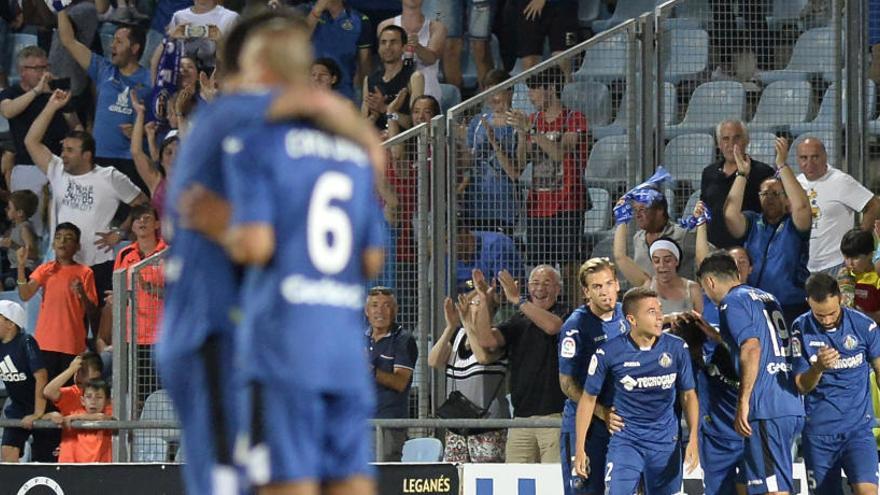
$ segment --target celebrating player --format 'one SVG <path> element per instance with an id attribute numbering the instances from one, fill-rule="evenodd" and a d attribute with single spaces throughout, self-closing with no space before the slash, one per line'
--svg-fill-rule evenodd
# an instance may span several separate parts
<path id="1" fill-rule="evenodd" d="M 622 311 L 621 304 L 617 302 L 619 287 L 614 266 L 607 258 L 592 258 L 580 266 L 578 278 L 586 304 L 575 310 L 564 323 L 559 336 L 559 378 L 562 389 L 568 398 L 565 405 L 560 441 L 563 481 L 566 495 L 581 494 L 605 494 L 603 473 L 595 472 L 586 480 L 572 475 L 572 465 L 575 455 L 575 418 L 578 402 L 583 392 L 582 385 L 586 376 L 587 364 L 601 343 L 627 333 L 628 325 Z M 597 417 L 588 432 L 586 450 L 592 466 L 604 466 L 608 442 L 610 438 L 607 423 L 617 421 L 614 427 L 618 430 L 622 425 L 617 417 L 611 418 L 612 411 L 597 401 L 594 413 Z"/>
<path id="2" fill-rule="evenodd" d="M 588 477 L 592 468 L 585 451 L 586 435 L 592 421 L 597 399 L 607 378 L 613 382 L 614 391 L 613 406 L 624 422 L 623 428 L 612 436 L 608 448 L 605 471 L 606 495 L 633 495 L 642 479 L 646 493 L 654 495 L 669 495 L 680 492 L 682 484 L 682 461 L 678 438 L 679 422 L 674 410 L 675 396 L 680 398 L 690 432 L 685 454 L 685 463 L 689 472 L 698 466 L 698 405 L 687 346 L 682 339 L 662 332 L 663 314 L 657 293 L 647 288 L 633 288 L 624 295 L 622 309 L 632 329 L 624 337 L 611 339 L 600 347 L 591 358 L 583 393 L 578 403 L 576 419 L 576 456 L 575 465 L 578 475 Z"/>
<path id="3" fill-rule="evenodd" d="M 223 170 L 229 179 L 233 217 L 225 240 L 232 260 L 251 266 L 242 296 L 241 353 L 245 376 L 253 386 L 248 472 L 261 494 L 290 494 L 315 493 L 362 495 L 373 492 L 369 422 L 374 406 L 372 378 L 362 346 L 364 288 L 367 278 L 377 275 L 383 264 L 382 212 L 377 201 L 372 167 L 364 150 L 351 141 L 324 132 L 302 122 L 258 126 L 224 140 Z M 249 73 L 268 71 L 308 81 L 310 60 L 297 54 L 309 42 L 306 32 L 296 26 L 267 25 L 252 35 L 243 48 L 242 65 Z"/>
<path id="4" fill-rule="evenodd" d="M 725 251 L 716 251 L 701 262 L 698 273 L 702 286 L 711 300 L 719 306 L 721 335 L 730 351 L 740 379 L 740 386 L 734 423 L 735 430 L 745 438 L 744 470 L 749 494 L 786 494 L 793 490 L 791 449 L 795 434 L 801 429 L 804 411 L 791 374 L 791 356 L 799 352 L 796 346 L 791 346 L 791 339 L 778 301 L 770 293 L 741 284 L 735 260 Z"/>
<path id="5" fill-rule="evenodd" d="M 806 418 L 802 441 L 810 493 L 818 495 L 843 495 L 841 469 L 844 471 L 855 495 L 876 495 L 878 491 L 878 461 L 877 448 L 872 431 L 874 421 L 869 380 L 871 366 L 880 378 L 880 333 L 872 319 L 858 311 L 841 306 L 840 291 L 836 280 L 827 274 L 818 273 L 809 277 L 806 283 L 807 300 L 811 310 L 794 321 L 793 336 L 802 352 L 794 360 L 795 383 L 805 398 Z"/>

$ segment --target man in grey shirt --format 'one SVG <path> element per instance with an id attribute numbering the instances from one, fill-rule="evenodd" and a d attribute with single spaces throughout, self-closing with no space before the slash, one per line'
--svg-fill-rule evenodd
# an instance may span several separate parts
<path id="1" fill-rule="evenodd" d="M 660 237 L 669 237 L 676 241 L 682 248 L 684 252 L 679 270 L 681 276 L 692 278 L 695 272 L 694 260 L 695 256 L 695 234 L 689 232 L 671 220 L 668 211 L 668 204 L 666 198 L 661 193 L 661 198 L 650 205 L 633 201 L 633 207 L 636 225 L 638 229 L 633 236 L 633 259 L 644 271 L 652 276 L 655 274 L 649 251 L 650 244 Z"/>

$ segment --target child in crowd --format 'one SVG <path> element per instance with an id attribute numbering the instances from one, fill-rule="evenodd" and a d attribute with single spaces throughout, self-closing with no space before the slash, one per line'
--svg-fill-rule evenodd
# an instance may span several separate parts
<path id="1" fill-rule="evenodd" d="M 39 197 L 32 191 L 27 189 L 12 192 L 7 203 L 6 215 L 13 225 L 7 236 L 0 238 L 0 247 L 7 248 L 7 256 L 12 273 L 9 277 L 4 276 L 4 283 L 6 290 L 14 290 L 14 282 L 17 271 L 18 263 L 16 252 L 20 247 L 27 246 L 29 255 L 26 265 L 26 274 L 30 274 L 39 259 L 39 239 L 29 219 L 36 213 L 39 203 Z"/>
<path id="2" fill-rule="evenodd" d="M 101 379 L 103 370 L 103 363 L 99 355 L 89 350 L 75 357 L 67 369 L 56 377 L 44 388 L 43 393 L 46 399 L 52 402 L 58 412 L 47 414 L 47 418 L 56 420 L 73 414 L 82 407 L 82 400 L 85 385 L 91 381 Z M 74 462 L 74 456 L 77 432 L 69 429 L 64 429 L 61 434 L 61 443 L 58 462 Z M 112 410 L 108 407 L 104 412 L 108 415 L 112 414 Z M 64 386 L 73 378 L 74 384 L 70 386 Z"/>
<path id="3" fill-rule="evenodd" d="M 845 267 L 841 269 L 838 275 L 838 280 L 845 303 L 865 313 L 877 322 L 880 322 L 880 278 L 872 261 L 872 256 L 874 252 L 874 238 L 873 233 L 859 229 L 853 229 L 846 233 L 841 241 L 840 249 L 844 257 Z M 852 298 L 852 304 L 847 300 Z"/>
<path id="4" fill-rule="evenodd" d="M 91 380 L 84 385 L 82 395 L 80 399 L 81 406 L 65 415 L 58 412 L 51 413 L 46 417 L 56 423 L 64 426 L 66 432 L 71 432 L 73 441 L 62 443 L 59 462 L 81 463 L 100 462 L 112 462 L 112 430 L 76 429 L 71 429 L 71 421 L 106 420 L 113 419 L 110 402 L 111 390 L 109 384 L 101 380 Z"/>
<path id="5" fill-rule="evenodd" d="M 80 249 L 80 228 L 68 222 L 63 222 L 56 227 L 53 242 L 55 260 L 38 266 L 27 281 L 25 270 L 25 264 L 29 254 L 26 246 L 19 249 L 17 253 L 19 262 L 17 283 L 19 295 L 23 301 L 29 301 L 42 287 L 43 297 L 35 334 L 41 349 L 49 378 L 53 379 L 67 368 L 76 356 L 86 350 L 86 318 L 96 309 L 97 297 L 93 273 L 91 268 L 74 261 L 74 256 Z"/>
<path id="6" fill-rule="evenodd" d="M 0 378 L 4 383 L 10 401 L 5 410 L 6 419 L 20 419 L 21 427 L 8 427 L 3 429 L 1 462 L 19 462 L 25 443 L 33 434 L 32 460 L 43 462 L 54 462 L 53 451 L 57 443 L 57 431 L 33 429 L 33 423 L 44 415 L 46 404 L 42 391 L 48 381 L 47 374 L 37 342 L 32 336 L 23 332 L 26 322 L 25 310 L 17 303 L 5 300 L 0 302 Z"/>

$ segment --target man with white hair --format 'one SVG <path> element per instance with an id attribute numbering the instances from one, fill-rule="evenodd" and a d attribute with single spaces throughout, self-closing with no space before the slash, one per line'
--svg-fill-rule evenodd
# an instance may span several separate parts
<path id="1" fill-rule="evenodd" d="M 860 226 L 863 231 L 872 231 L 875 221 L 880 215 L 880 199 L 851 176 L 829 165 L 825 147 L 820 139 L 809 137 L 797 146 L 796 152 L 798 164 L 801 171 L 797 179 L 806 192 L 810 205 L 812 216 L 812 225 L 810 241 L 808 270 L 812 273 L 823 272 L 835 276 L 844 264 L 844 257 L 840 249 L 842 237 L 853 227 L 856 211 L 862 214 Z"/>
<path id="2" fill-rule="evenodd" d="M 522 295 L 513 277 L 505 269 L 498 273 L 498 279 L 503 290 L 505 299 L 517 309 L 517 313 L 496 327 L 490 327 L 481 320 L 477 322 L 476 331 L 477 338 L 470 342 L 472 347 L 481 347 L 491 351 L 506 349 L 510 362 L 510 388 L 515 417 L 526 417 L 542 419 L 560 419 L 566 397 L 559 386 L 557 340 L 564 321 L 569 314 L 569 309 L 557 299 L 561 291 L 561 275 L 555 268 L 549 265 L 538 265 L 530 273 L 528 283 L 529 296 Z M 560 463 L 559 428 L 515 429 L 509 430 L 506 451 L 506 462 L 511 463 Z"/>
<path id="3" fill-rule="evenodd" d="M 746 150 L 749 143 L 748 130 L 743 122 L 735 119 L 728 119 L 720 122 L 716 128 L 716 139 L 722 158 L 706 167 L 702 172 L 700 200 L 705 204 L 716 219 L 708 224 L 708 241 L 718 248 L 729 248 L 742 244 L 729 231 L 721 217 L 726 199 L 737 176 L 737 168 L 733 150 L 736 145 L 742 150 Z M 742 207 L 743 211 L 754 211 L 758 213 L 762 211 L 759 199 L 759 185 L 766 179 L 773 176 L 776 171 L 769 165 L 752 159 L 752 166 L 748 176 Z"/>

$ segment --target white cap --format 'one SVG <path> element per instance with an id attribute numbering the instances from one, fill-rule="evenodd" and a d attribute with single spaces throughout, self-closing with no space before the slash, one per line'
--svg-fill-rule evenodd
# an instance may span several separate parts
<path id="1" fill-rule="evenodd" d="M 0 300 L 0 316 L 2 316 L 16 324 L 20 329 L 24 329 L 26 325 L 26 315 L 25 311 L 21 305 L 15 302 L 7 300 Z"/>

